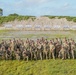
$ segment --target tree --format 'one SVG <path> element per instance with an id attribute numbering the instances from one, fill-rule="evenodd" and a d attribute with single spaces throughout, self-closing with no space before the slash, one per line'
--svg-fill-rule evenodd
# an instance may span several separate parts
<path id="1" fill-rule="evenodd" d="M 11 14 L 8 16 L 20 16 L 18 14 L 14 13 L 15 14 Z"/>
<path id="2" fill-rule="evenodd" d="M 0 16 L 4 15 L 3 14 L 3 9 L 0 8 Z"/>
<path id="3" fill-rule="evenodd" d="M 76 18 L 73 18 L 73 22 L 76 22 Z"/>

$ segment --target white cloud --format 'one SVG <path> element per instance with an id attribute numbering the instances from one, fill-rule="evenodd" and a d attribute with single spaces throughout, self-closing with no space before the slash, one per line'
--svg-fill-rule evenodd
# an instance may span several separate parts
<path id="1" fill-rule="evenodd" d="M 67 8 L 71 5 L 69 3 L 65 3 L 63 6 L 65 8 Z"/>

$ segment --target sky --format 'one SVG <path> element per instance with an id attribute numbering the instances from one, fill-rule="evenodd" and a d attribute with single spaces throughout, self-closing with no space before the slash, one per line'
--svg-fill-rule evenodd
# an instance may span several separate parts
<path id="1" fill-rule="evenodd" d="M 0 8 L 4 9 L 3 10 L 3 15 L 6 16 L 10 14 L 16 13 L 20 15 L 27 15 L 38 16 L 47 15 L 62 16 L 76 16 L 76 0 L 0 0 Z"/>

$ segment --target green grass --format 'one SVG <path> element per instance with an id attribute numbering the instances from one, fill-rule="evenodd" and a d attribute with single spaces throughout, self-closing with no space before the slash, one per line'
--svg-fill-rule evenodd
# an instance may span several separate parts
<path id="1" fill-rule="evenodd" d="M 75 65 L 76 61 L 76 60 L 60 60 L 58 59 L 54 60 L 50 59 L 52 60 L 45 60 L 31 61 L 28 62 L 24 61 L 15 61 L 17 60 L 9 61 L 11 60 L 7 61 L 3 60 L 4 61 L 0 61 L 0 75 L 75 75 L 76 73 L 76 63 Z"/>
<path id="2" fill-rule="evenodd" d="M 10 39 L 10 37 L 15 38 L 29 38 L 36 39 L 42 37 L 44 37 L 50 40 L 52 38 L 60 38 L 58 37 L 63 38 L 64 38 L 64 37 L 76 39 L 76 35 L 75 37 L 76 33 L 76 31 L 71 31 L 73 30 L 69 31 L 43 31 L 45 32 L 39 31 L 41 32 L 37 31 L 39 32 L 36 31 L 36 33 L 34 32 L 33 34 L 33 30 L 31 34 L 30 31 L 28 34 L 27 31 L 11 30 L 0 30 L 0 40 L 5 39 Z M 48 32 L 49 32 L 49 33 L 48 34 Z M 66 32 L 67 32 L 67 33 L 66 34 Z"/>

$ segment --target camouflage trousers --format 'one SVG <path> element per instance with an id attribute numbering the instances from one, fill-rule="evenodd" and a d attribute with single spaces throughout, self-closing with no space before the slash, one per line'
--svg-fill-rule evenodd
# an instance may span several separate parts
<path id="1" fill-rule="evenodd" d="M 53 51 L 49 51 L 49 60 L 51 58 L 55 59 L 55 52 Z"/>
<path id="2" fill-rule="evenodd" d="M 75 59 L 75 50 L 71 50 L 71 54 L 73 59 Z"/>

